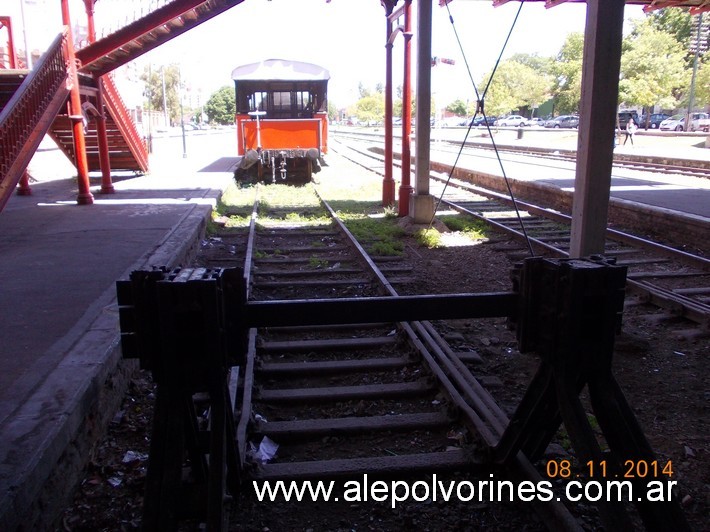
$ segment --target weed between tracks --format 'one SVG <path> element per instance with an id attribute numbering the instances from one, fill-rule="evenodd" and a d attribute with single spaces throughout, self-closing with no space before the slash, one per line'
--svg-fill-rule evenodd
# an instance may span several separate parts
<path id="1" fill-rule="evenodd" d="M 704 340 L 675 340 L 670 330 L 684 325 L 647 320 L 649 312 L 641 303 L 625 309 L 623 334 L 617 340 L 614 362 L 616 376 L 660 460 L 672 460 L 684 508 L 694 530 L 706 529 L 708 472 L 707 465 L 707 363 L 710 346 Z M 497 242 L 473 246 L 485 239 L 464 216 L 446 213 L 438 217 L 452 232 L 442 233 L 432 247 L 413 238 L 418 228 L 403 227 L 391 208 L 381 206 L 381 179 L 344 180 L 353 170 L 338 173 L 328 167 L 319 178 L 318 190 L 355 231 L 359 230 L 369 252 L 376 243 L 393 243 L 403 249 L 417 276 L 403 295 L 419 293 L 487 292 L 509 290 L 510 257 L 520 251 L 519 245 L 497 237 Z M 235 502 L 230 530 L 399 530 L 406 528 L 437 530 L 538 530 L 542 526 L 533 516 L 516 513 L 518 504 L 483 503 L 458 505 L 429 501 L 406 504 L 394 511 L 382 503 L 330 504 L 257 503 L 245 494 Z M 94 454 L 85 479 L 56 529 L 64 530 L 137 530 L 140 526 L 141 504 L 152 403 L 150 377 L 143 374 L 129 392 L 120 416 Z M 455 351 L 480 355 L 482 361 L 475 366 L 476 375 L 500 380 L 490 391 L 509 416 L 520 400 L 538 364 L 534 358 L 517 352 L 514 335 L 506 329 L 503 318 L 435 323 Z M 265 223 L 320 223 L 319 207 L 312 185 L 301 187 L 274 185 L 241 188 L 234 184 L 225 193 L 209 230 L 215 235 L 224 232 L 243 233 L 250 220 L 257 191 L 272 207 L 279 206 L 278 215 L 261 220 Z M 392 407 L 386 403 L 355 405 L 351 411 L 337 411 L 338 415 L 386 414 Z M 573 509 L 585 529 L 592 530 L 599 525 L 593 505 L 581 505 Z M 557 436 L 557 457 L 574 459 L 574 452 L 563 428 Z M 316 417 L 319 412 L 299 412 L 300 416 Z M 234 260 L 234 252 L 224 251 L 228 259 Z M 309 266 L 316 268 L 322 266 L 315 259 Z M 544 473 L 544 462 L 537 467 Z"/>

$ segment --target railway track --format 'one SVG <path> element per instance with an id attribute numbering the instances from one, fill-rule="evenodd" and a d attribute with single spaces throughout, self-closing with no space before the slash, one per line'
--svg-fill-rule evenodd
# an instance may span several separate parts
<path id="1" fill-rule="evenodd" d="M 647 302 L 666 310 L 669 319 L 681 316 L 699 326 L 699 330 L 687 332 L 691 335 L 706 335 L 710 327 L 710 259 L 616 230 L 608 229 L 605 256 L 616 260 L 617 264 L 628 266 L 627 292 L 634 295 L 638 302 Z M 515 238 L 520 242 L 519 249 L 509 251 L 523 258 L 530 255 L 526 242 L 527 238 L 536 254 L 564 257 L 568 256 L 571 222 L 570 217 L 547 208 L 516 200 L 524 227 L 520 225 L 510 198 L 493 191 L 455 179 L 448 180 L 448 176 L 437 173 L 431 173 L 431 194 L 441 199 L 440 209 L 450 209 L 470 215 Z M 338 144 L 334 148 L 361 165 L 373 167 L 380 158 L 368 150 Z"/>
<path id="2" fill-rule="evenodd" d="M 466 331 L 473 345 L 490 345 L 493 340 L 480 337 L 480 330 L 496 331 L 496 324 L 481 325 L 477 318 L 519 316 L 519 293 L 468 294 L 463 305 L 446 296 L 439 300 L 458 308 L 456 315 L 429 311 L 439 296 L 398 296 L 398 289 L 409 291 L 423 272 L 410 270 L 410 258 L 387 259 L 366 254 L 367 241 L 356 242 L 326 205 L 317 201 L 304 204 L 289 191 L 289 208 L 278 208 L 268 200 L 251 208 L 249 232 L 222 230 L 204 246 L 194 268 L 169 272 L 136 272 L 130 283 L 120 284 L 126 335 L 132 334 L 130 315 L 160 314 L 160 324 L 170 325 L 165 346 L 189 357 L 205 343 L 218 347 L 212 336 L 227 334 L 225 346 L 242 346 L 226 355 L 230 370 L 220 357 L 196 357 L 196 368 L 211 360 L 220 363 L 213 370 L 225 376 L 225 388 L 217 381 L 202 382 L 203 370 L 188 377 L 207 389 L 186 402 L 167 403 L 180 380 L 161 380 L 157 391 L 156 420 L 171 419 L 157 412 L 169 407 L 181 412 L 186 427 L 192 427 L 183 437 L 194 478 L 212 494 L 206 500 L 210 526 L 217 526 L 223 515 L 220 503 L 225 481 L 232 494 L 240 493 L 235 515 L 243 527 L 259 526 L 265 508 L 284 517 L 304 509 L 285 499 L 266 507 L 253 496 L 272 482 L 343 480 L 331 495 L 344 498 L 347 479 L 397 481 L 410 485 L 479 486 L 490 479 L 549 483 L 560 496 L 536 504 L 542 523 L 531 521 L 527 505 L 509 504 L 479 494 L 473 514 L 469 500 L 434 508 L 438 525 L 451 515 L 453 527 L 463 515 L 478 527 L 496 527 L 501 523 L 577 531 L 582 523 L 594 528 L 601 522 L 616 522 L 615 510 L 599 506 L 599 514 L 585 506 L 563 506 L 565 482 L 545 476 L 530 462 L 558 457 L 547 447 L 553 435 L 536 432 L 529 397 L 548 398 L 537 377 L 547 366 L 515 356 L 514 375 L 506 375 L 500 360 L 509 355 L 466 349 L 464 334 L 450 346 L 443 331 Z M 168 424 L 173 436 L 164 437 L 156 421 L 151 445 L 151 463 L 164 464 L 172 479 L 184 465 L 170 447 L 181 432 Z M 400 524 L 409 511 L 426 516 L 430 490 L 382 518 Z M 182 304 L 153 307 L 151 280 L 160 278 L 159 295 L 174 290 Z M 227 305 L 207 308 L 210 320 L 195 320 L 197 307 L 214 299 L 207 293 L 223 294 Z M 393 315 L 402 318 L 408 305 L 420 305 L 409 316 L 435 315 L 438 321 L 391 322 Z M 154 489 L 146 515 L 151 518 L 163 490 Z M 247 281 L 242 292 L 239 271 L 212 268 L 241 265 Z M 159 485 L 161 466 L 148 474 L 150 486 Z M 209 461 L 199 455 L 208 436 L 210 440 Z M 349 512 L 343 526 L 363 522 Z M 606 428 L 603 435 L 609 441 L 632 441 L 625 437 L 609 439 Z M 572 435 L 575 450 L 585 437 Z M 510 256 L 522 249 L 515 244 L 506 250 Z M 279 444 L 276 461 L 270 459 L 275 443 Z M 478 375 L 480 367 L 499 378 Z M 487 275 L 487 286 L 495 285 L 495 275 Z M 341 499 L 359 506 L 364 499 Z M 172 324 L 191 325 L 184 332 Z M 612 430 L 624 431 L 627 424 L 621 423 Z M 488 391 L 489 385 L 497 387 L 495 396 Z M 128 341 L 126 347 L 145 345 Z M 296 522 L 310 522 L 306 515 Z M 272 523 L 289 523 L 277 518 Z"/>
<path id="3" fill-rule="evenodd" d="M 699 166 L 699 162 L 677 160 L 672 163 L 668 161 L 659 161 L 652 157 L 616 153 L 614 157 L 614 168 L 621 168 L 648 171 L 671 176 L 684 176 L 706 178 L 710 178 L 710 165 Z M 560 161 L 575 163 L 576 159 L 576 150 L 570 149 L 554 149 L 530 146 L 514 146 L 507 144 L 498 145 L 495 149 L 491 143 L 472 140 L 468 140 L 465 146 L 467 150 L 476 150 L 489 153 L 482 158 L 497 159 L 496 151 L 505 159 L 515 160 L 515 156 L 533 156 L 542 160 Z M 335 131 L 337 138 L 382 144 L 382 134 L 370 132 L 342 131 Z M 460 147 L 460 140 L 436 139 L 437 150 L 452 153 L 457 153 Z M 479 134 L 480 130 L 472 130 Z"/>
<path id="4" fill-rule="evenodd" d="M 481 359 L 476 353 L 454 351 L 429 321 L 399 323 L 381 322 L 299 327 L 272 327 L 250 330 L 246 362 L 239 389 L 243 390 L 236 427 L 238 453 L 251 481 L 325 480 L 355 478 L 419 480 L 435 473 L 442 479 L 488 479 L 493 466 L 486 451 L 498 442 L 510 419 L 485 387 L 486 377 L 477 378 L 472 369 Z M 332 218 L 321 225 L 261 222 L 262 218 L 281 219 L 288 213 L 262 206 L 256 200 L 248 236 L 219 233 L 219 248 L 237 250 L 234 257 L 215 261 L 207 249 L 200 261 L 217 267 L 244 262 L 248 299 L 253 302 L 381 296 L 398 296 L 397 289 L 410 283 L 411 267 L 401 258 L 370 256 L 364 251 L 369 242 L 357 242 L 327 204 L 308 212 L 309 216 Z M 578 523 L 562 503 L 552 501 L 537 508 L 544 521 L 567 530 L 578 530 Z M 538 483 L 543 478 L 521 452 L 513 459 L 512 476 Z M 520 508 L 496 507 L 497 519 L 527 522 Z M 274 441 L 278 443 L 278 459 L 274 462 L 262 458 Z"/>

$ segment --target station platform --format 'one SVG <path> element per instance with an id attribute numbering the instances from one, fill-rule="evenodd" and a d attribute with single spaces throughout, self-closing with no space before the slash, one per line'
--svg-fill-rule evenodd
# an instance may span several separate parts
<path id="1" fill-rule="evenodd" d="M 125 371 L 121 369 L 115 281 L 127 278 L 131 271 L 159 266 L 174 267 L 187 260 L 202 236 L 211 210 L 226 186 L 230 183 L 236 158 L 224 155 L 234 153 L 234 130 L 189 137 L 186 148 L 179 137 L 156 140 L 149 176 L 114 178 L 115 195 L 96 194 L 93 206 L 76 206 L 76 184 L 72 176 L 74 169 L 51 159 L 30 169 L 40 181 L 32 185 L 32 197 L 13 196 L 0 216 L 0 308 L 4 312 L 0 325 L 0 530 L 44 530 L 58 508 L 58 501 L 79 477 L 74 467 L 89 450 L 82 441 L 96 435 L 121 400 Z M 99 189 L 99 180 L 92 177 L 92 192 Z"/>
<path id="2" fill-rule="evenodd" d="M 92 178 L 93 206 L 76 205 L 77 184 L 71 177 L 52 179 L 52 173 L 62 173 L 62 165 L 50 160 L 31 167 L 33 175 L 44 174 L 49 178 L 32 185 L 32 196 L 13 196 L 0 216 L 0 307 L 3 311 L 0 332 L 0 530 L 42 530 L 50 524 L 41 520 L 53 514 L 67 488 L 74 485 L 76 464 L 88 451 L 83 442 L 100 432 L 121 401 L 128 369 L 120 361 L 118 315 L 115 299 L 115 281 L 126 278 L 134 270 L 161 266 L 174 267 L 188 260 L 199 243 L 214 204 L 232 178 L 233 158 L 181 157 L 180 145 L 154 158 L 155 170 L 148 176 L 114 179 L 115 194 L 98 194 L 100 179 Z"/>

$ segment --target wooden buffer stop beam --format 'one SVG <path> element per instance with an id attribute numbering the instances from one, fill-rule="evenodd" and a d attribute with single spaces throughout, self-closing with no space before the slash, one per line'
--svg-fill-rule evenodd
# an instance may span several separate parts
<path id="1" fill-rule="evenodd" d="M 235 388 L 246 351 L 249 328 L 265 327 L 507 317 L 516 329 L 521 352 L 535 351 L 541 359 L 539 368 L 515 414 L 496 445 L 489 449 L 491 465 L 507 466 L 520 451 L 532 462 L 539 460 L 562 423 L 567 429 L 580 462 L 607 465 L 607 475 L 618 474 L 625 460 L 654 462 L 655 456 L 613 376 L 611 366 L 614 337 L 620 327 L 627 270 L 601 259 L 555 259 L 531 258 L 514 271 L 514 291 L 498 293 L 434 295 L 255 302 L 246 300 L 245 280 L 241 268 L 134 271 L 128 280 L 117 281 L 123 357 L 140 359 L 141 368 L 151 370 L 157 389 L 144 507 L 143 528 L 147 530 L 176 530 L 179 521 L 194 517 L 206 523 L 209 530 L 226 529 L 225 499 L 238 491 L 242 479 L 237 448 L 234 411 L 239 408 Z M 634 501 L 648 530 L 688 530 L 688 525 L 677 501 L 664 502 Z M 614 530 L 633 527 L 622 503 L 603 503 L 598 506 L 605 527 Z M 579 397 L 585 386 L 609 451 L 602 451 Z M 634 494 L 645 494 L 648 481 L 669 479 L 659 476 L 641 479 L 634 486 Z M 198 410 L 210 412 L 206 420 L 198 416 Z"/>

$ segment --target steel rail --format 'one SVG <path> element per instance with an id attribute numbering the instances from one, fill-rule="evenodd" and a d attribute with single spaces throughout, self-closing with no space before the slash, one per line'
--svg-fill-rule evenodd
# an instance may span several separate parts
<path id="1" fill-rule="evenodd" d="M 399 325 L 419 353 L 461 417 L 472 433 L 482 440 L 488 448 L 493 448 L 498 442 L 509 420 L 493 398 L 454 354 L 429 321 L 400 321 Z M 251 389 L 254 385 L 254 375 L 256 348 L 256 327 L 261 318 L 273 320 L 273 305 L 290 305 L 292 309 L 284 319 L 302 323 L 305 312 L 299 308 L 305 305 L 331 305 L 353 304 L 358 302 L 338 300 L 292 300 L 279 302 L 267 301 L 263 302 L 247 301 L 245 307 L 249 329 L 249 346 L 247 355 L 240 417 L 237 427 L 237 446 L 242 463 L 246 450 L 247 427 L 251 416 Z M 391 297 L 395 315 L 402 312 L 402 308 L 412 305 L 411 298 L 400 296 L 384 274 L 327 202 L 316 192 L 321 202 L 338 228 L 356 251 L 361 260 L 374 275 L 385 294 Z M 582 530 L 566 506 L 558 501 L 534 506 L 535 510 L 551 529 L 564 530 Z M 518 453 L 510 466 L 514 475 L 529 481 L 541 481 L 541 476 L 522 453 Z M 252 262 L 258 198 L 253 210 L 244 269 L 247 286 L 251 284 L 251 264 L 245 264 Z M 515 301 L 506 294 L 503 297 L 506 315 L 514 311 Z M 485 311 L 481 307 L 483 314 L 500 315 L 501 308 Z M 371 316 L 362 316 L 362 320 L 378 321 Z M 438 296 L 431 296 L 426 302 L 434 301 Z M 359 321 L 350 312 L 347 317 Z M 494 298 L 501 299 L 502 294 L 495 294 Z M 329 310 L 326 314 L 341 314 Z M 342 322 L 343 318 L 338 317 L 335 321 Z M 378 300 L 390 300 L 387 296 Z"/>
<path id="2" fill-rule="evenodd" d="M 641 294 L 651 303 L 663 308 L 669 309 L 704 327 L 710 327 L 710 305 L 692 299 L 684 295 L 675 293 L 670 290 L 655 286 L 647 281 L 641 281 L 628 278 L 627 283 L 631 291 Z M 607 228 L 607 238 L 613 241 L 637 247 L 680 262 L 706 272 L 710 272 L 710 259 L 680 250 L 618 230 Z M 477 213 L 452 201 L 442 200 L 446 205 L 453 209 L 471 216 L 521 240 L 525 238 L 523 232 Z M 516 199 L 518 206 L 530 213 L 567 225 L 572 224 L 570 216 Z M 473 193 L 485 196 L 509 205 L 512 201 L 503 194 L 451 178 L 448 185 Z M 563 249 L 528 235 L 529 241 L 536 247 L 563 258 L 569 257 L 569 253 Z M 430 179 L 444 183 L 448 180 L 432 172 Z M 361 155 L 380 160 L 374 153 L 368 152 Z M 356 149 L 349 145 L 350 150 L 361 153 Z"/>
<path id="3" fill-rule="evenodd" d="M 491 396 L 463 363 L 454 356 L 444 341 L 429 322 L 425 321 L 399 322 L 400 326 L 425 359 L 433 373 L 438 377 L 454 402 L 466 415 L 469 427 L 479 434 L 490 447 L 494 446 L 500 439 L 509 420 L 506 415 Z M 548 525 L 551 530 L 569 530 L 582 531 L 581 527 L 565 505 L 558 501 L 547 505 L 543 504 L 535 505 L 536 512 Z M 401 297 L 387 280 L 385 275 L 374 262 L 330 206 L 316 191 L 321 201 L 338 225 L 343 230 L 365 261 L 369 264 L 387 292 L 394 297 Z M 523 453 L 519 451 L 510 467 L 527 480 L 535 482 L 541 480 L 541 476 Z M 456 387 L 450 380 L 456 381 Z"/>
<path id="4" fill-rule="evenodd" d="M 643 157 L 636 155 L 629 155 L 617 153 L 614 157 L 613 166 L 618 168 L 639 169 L 645 168 L 661 174 L 682 175 L 691 177 L 710 178 L 710 167 L 693 167 L 680 164 L 671 164 L 640 159 L 636 160 L 626 157 Z M 576 149 L 561 149 L 526 146 L 515 146 L 504 144 L 496 144 L 497 152 L 513 155 L 530 155 L 545 159 L 573 162 L 576 158 Z M 334 131 L 335 135 L 345 138 L 376 143 L 375 139 L 381 138 L 382 134 L 365 132 L 350 132 Z M 492 151 L 493 147 L 486 143 L 469 140 L 464 144 L 467 148 L 485 151 Z M 433 142 L 460 146 L 460 141 L 445 139 L 435 139 Z"/>

